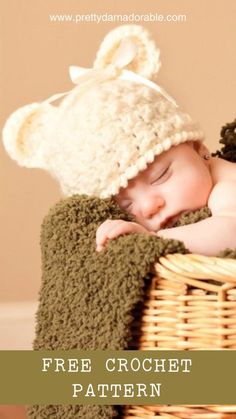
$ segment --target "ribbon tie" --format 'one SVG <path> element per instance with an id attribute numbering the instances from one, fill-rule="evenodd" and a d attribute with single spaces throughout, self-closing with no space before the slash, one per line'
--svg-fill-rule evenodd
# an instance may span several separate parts
<path id="1" fill-rule="evenodd" d="M 111 63 L 102 69 L 90 68 L 86 68 L 75 66 L 69 66 L 69 74 L 71 79 L 74 84 L 79 85 L 83 85 L 84 82 L 91 80 L 103 81 L 107 80 L 118 79 L 134 82 L 145 85 L 156 91 L 163 96 L 176 107 L 178 107 L 176 102 L 165 90 L 155 83 L 148 79 L 132 71 L 124 69 L 124 67 L 131 63 L 137 54 L 138 48 L 136 44 L 130 39 L 126 37 L 121 43 L 114 55 Z M 67 90 L 67 92 L 56 94 L 52 96 L 48 99 L 44 101 L 48 103 L 58 99 L 67 94 L 71 92 Z"/>

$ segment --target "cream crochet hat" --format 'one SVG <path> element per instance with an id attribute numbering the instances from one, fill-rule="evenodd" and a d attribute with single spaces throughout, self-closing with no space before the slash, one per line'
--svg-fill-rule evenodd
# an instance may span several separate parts
<path id="1" fill-rule="evenodd" d="M 100 46 L 92 69 L 69 67 L 72 80 L 76 85 L 71 91 L 54 96 L 40 103 L 33 103 L 17 110 L 8 118 L 3 130 L 3 141 L 7 151 L 20 165 L 33 168 L 43 168 L 59 181 L 64 195 L 83 194 L 105 198 L 115 195 L 121 187 L 126 187 L 129 179 L 133 178 L 160 154 L 171 147 L 190 140 L 203 140 L 203 133 L 189 115 L 180 110 L 173 99 L 156 83 L 157 75 L 160 66 L 159 51 L 147 30 L 137 25 L 124 25 L 109 32 Z M 58 107 L 50 103 L 64 96 Z"/>

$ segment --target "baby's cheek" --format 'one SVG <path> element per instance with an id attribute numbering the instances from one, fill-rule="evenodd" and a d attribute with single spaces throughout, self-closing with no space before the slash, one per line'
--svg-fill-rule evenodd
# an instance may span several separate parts
<path id="1" fill-rule="evenodd" d="M 190 172 L 183 178 L 178 180 L 180 181 L 175 185 L 175 190 L 173 190 L 173 199 L 176 197 L 180 205 L 184 205 L 187 209 L 192 208 L 202 207 L 207 205 L 208 199 L 210 195 L 212 185 L 210 179 L 206 179 L 194 174 Z"/>
<path id="2" fill-rule="evenodd" d="M 192 182 L 187 182 L 186 193 L 186 198 L 196 206 L 198 207 L 202 207 L 206 205 L 207 205 L 208 201 L 211 191 L 212 185 L 210 179 L 204 179 L 206 178 L 200 179 L 198 178 L 194 179 L 193 177 Z"/>

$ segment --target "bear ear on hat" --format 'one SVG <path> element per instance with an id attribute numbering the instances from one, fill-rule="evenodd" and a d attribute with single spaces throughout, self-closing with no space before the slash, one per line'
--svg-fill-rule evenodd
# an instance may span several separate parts
<path id="1" fill-rule="evenodd" d="M 111 64 L 116 64 L 121 67 L 134 72 L 148 79 L 155 81 L 158 72 L 161 65 L 160 58 L 160 52 L 147 29 L 139 25 L 123 25 L 114 29 L 107 34 L 101 44 L 97 53 L 94 63 L 94 68 L 99 69 L 104 68 Z"/>
<path id="2" fill-rule="evenodd" d="M 37 168 L 48 169 L 46 150 L 50 141 L 49 134 L 49 128 L 54 117 L 57 111 L 57 108 L 48 103 L 32 103 L 16 110 L 9 116 L 3 128 L 2 134 L 4 147 L 11 158 L 17 162 L 21 166 L 32 168 Z"/>

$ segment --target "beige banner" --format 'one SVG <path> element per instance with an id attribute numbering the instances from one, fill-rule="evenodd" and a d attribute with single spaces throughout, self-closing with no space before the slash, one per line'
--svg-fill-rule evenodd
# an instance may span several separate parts
<path id="1" fill-rule="evenodd" d="M 116 405 L 135 404 L 143 405 L 170 404 L 236 404 L 235 387 L 236 365 L 236 350 L 208 351 L 150 351 L 82 351 L 72 350 L 70 351 L 0 351 L 1 382 L 0 404 L 97 404 L 101 405 L 108 404 Z"/>

